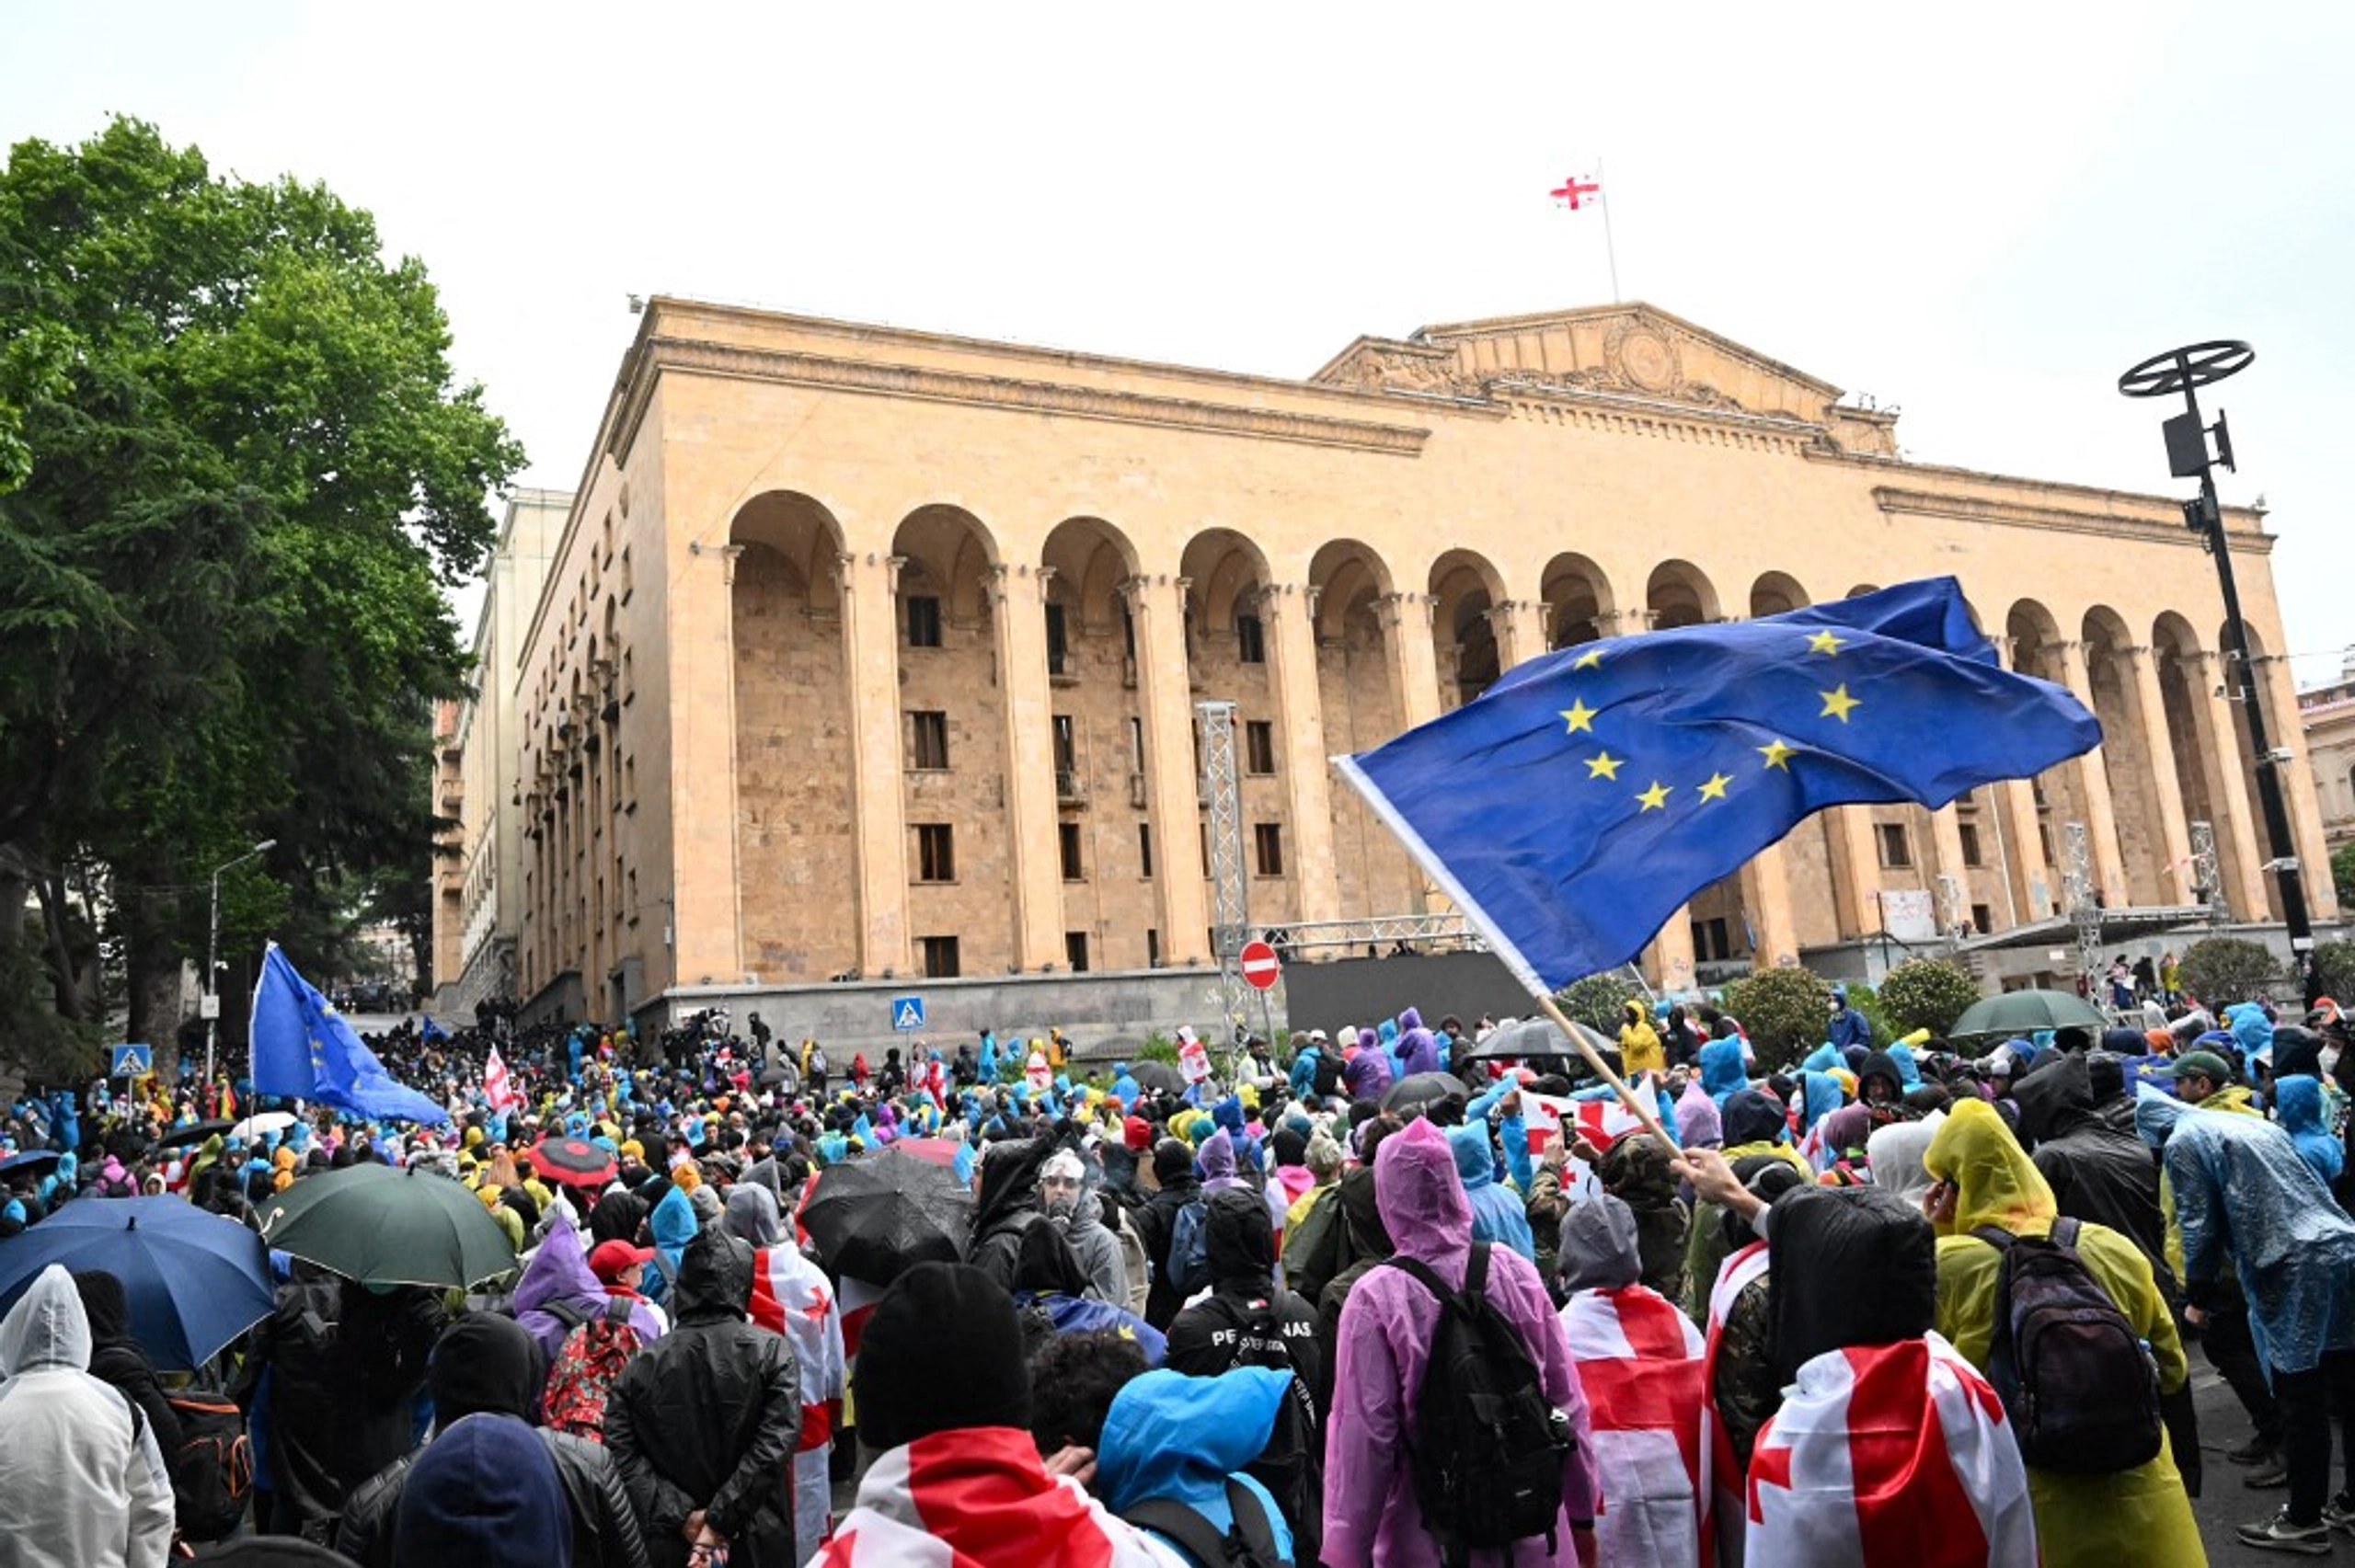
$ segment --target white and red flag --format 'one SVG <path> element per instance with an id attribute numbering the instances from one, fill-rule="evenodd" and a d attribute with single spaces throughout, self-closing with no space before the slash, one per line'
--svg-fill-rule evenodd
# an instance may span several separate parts
<path id="1" fill-rule="evenodd" d="M 1681 1309 L 1642 1285 L 1576 1292 L 1560 1315 L 1589 1413 L 1594 1468 L 1601 1494 L 1595 1519 L 1599 1560 L 1604 1562 L 1657 1564 L 1663 1568 L 1701 1568 L 1712 1555 L 1707 1522 L 1706 1470 L 1702 1460 L 1701 1408 L 1706 1397 L 1702 1336 Z"/>
<path id="2" fill-rule="evenodd" d="M 1755 1445 L 1749 1473 L 1745 1562 L 1751 1568 L 1976 1568 L 2036 1562 L 2036 1537 L 2026 1471 L 1998 1396 L 1983 1378 L 1935 1333 L 1887 1345 L 1827 1352 L 1809 1360 Z"/>
<path id="3" fill-rule="evenodd" d="M 750 1313 L 754 1323 L 781 1334 L 793 1349 L 799 1377 L 802 1416 L 794 1460 L 795 1484 L 794 1512 L 798 1560 L 806 1561 L 817 1552 L 831 1522 L 830 1459 L 836 1428 L 841 1423 L 847 1376 L 843 1307 L 823 1272 L 794 1245 L 779 1244 L 756 1253 Z"/>
<path id="4" fill-rule="evenodd" d="M 515 1084 L 497 1048 L 493 1047 L 488 1056 L 484 1077 L 485 1096 L 493 1112 L 522 1108 L 526 1103 L 525 1096 Z"/>
<path id="5" fill-rule="evenodd" d="M 1567 177 L 1563 185 L 1548 194 L 1572 211 L 1601 205 L 1602 187 L 1599 176 L 1574 175 Z"/>
<path id="6" fill-rule="evenodd" d="M 1703 1493 L 1707 1507 L 1710 1531 L 1718 1564 L 1741 1568 L 1746 1519 L 1743 1471 L 1737 1463 L 1729 1434 L 1717 1416 L 1714 1399 L 1704 1399 L 1701 1414 Z M 1710 1292 L 1703 1361 L 1705 1391 L 1718 1386 L 1717 1364 L 1727 1322 L 1741 1290 L 1769 1273 L 1768 1243 L 1762 1240 L 1746 1244 L 1725 1259 Z"/>

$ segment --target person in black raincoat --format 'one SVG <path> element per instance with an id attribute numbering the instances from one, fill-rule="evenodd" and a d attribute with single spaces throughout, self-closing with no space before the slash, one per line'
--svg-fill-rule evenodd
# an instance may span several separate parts
<path id="1" fill-rule="evenodd" d="M 786 1568 L 796 1561 L 789 1462 L 800 1430 L 801 1408 L 796 1359 L 786 1339 L 749 1322 L 754 1259 L 752 1248 L 724 1231 L 702 1232 L 686 1246 L 673 1290 L 674 1327 L 633 1359 L 614 1391 L 606 1411 L 606 1439 L 624 1477 L 655 1568 L 684 1568 L 698 1539 L 724 1541 L 730 1568 Z"/>
<path id="2" fill-rule="evenodd" d="M 1052 1139 L 1044 1136 L 1026 1140 L 1005 1140 L 985 1149 L 966 1262 L 1011 1293 L 1029 1230 L 1043 1227 L 1057 1247 L 1069 1253 L 1070 1244 L 1040 1207 L 1040 1181 L 1042 1168 L 1056 1146 Z M 1090 1276 L 1075 1254 L 1071 1255 L 1071 1269 L 1084 1282 Z"/>
<path id="3" fill-rule="evenodd" d="M 1183 1304 L 1183 1297 L 1170 1276 L 1169 1252 L 1178 1217 L 1189 1205 L 1201 1198 L 1201 1189 L 1192 1149 L 1180 1139 L 1164 1138 L 1153 1149 L 1152 1168 L 1158 1186 L 1134 1217 L 1152 1275 L 1144 1315 L 1149 1324 L 1166 1331 Z"/>

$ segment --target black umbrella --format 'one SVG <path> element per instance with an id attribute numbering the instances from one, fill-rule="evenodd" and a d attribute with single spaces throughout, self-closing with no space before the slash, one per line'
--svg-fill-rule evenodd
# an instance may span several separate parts
<path id="1" fill-rule="evenodd" d="M 34 1150 L 15 1154 L 0 1160 L 0 1173 L 21 1173 L 30 1175 L 56 1166 L 63 1159 L 62 1151 L 48 1150 Z"/>
<path id="2" fill-rule="evenodd" d="M 970 1228 L 972 1205 L 971 1195 L 951 1168 L 888 1147 L 879 1153 L 833 1164 L 821 1173 L 799 1217 L 824 1267 L 834 1274 L 882 1286 L 918 1263 L 961 1261 Z"/>
<path id="3" fill-rule="evenodd" d="M 1447 1073 L 1428 1072 L 1409 1075 L 1395 1083 L 1385 1092 L 1381 1101 L 1381 1109 L 1406 1116 L 1428 1113 L 1441 1104 L 1452 1100 L 1460 1104 L 1469 1099 L 1469 1090 L 1462 1081 Z"/>
<path id="4" fill-rule="evenodd" d="M 1572 1059 L 1580 1057 L 1576 1047 L 1551 1020 L 1541 1016 L 1502 1024 L 1470 1050 L 1459 1052 L 1453 1059 L 1457 1061 L 1543 1059 L 1553 1058 Z M 1588 1045 L 1598 1052 L 1617 1051 L 1617 1043 L 1598 1030 L 1574 1020 L 1573 1026 Z"/>
<path id="5" fill-rule="evenodd" d="M 236 1124 L 233 1119 L 216 1117 L 169 1130 L 157 1140 L 157 1148 L 164 1149 L 197 1145 L 216 1135 L 226 1135 Z"/>
<path id="6" fill-rule="evenodd" d="M 1128 1070 L 1142 1089 L 1182 1095 L 1187 1087 L 1186 1080 L 1178 1069 L 1169 1063 L 1149 1059 L 1131 1062 Z"/>
<path id="7" fill-rule="evenodd" d="M 560 1183 L 599 1189 L 615 1179 L 617 1170 L 615 1156 L 595 1142 L 569 1135 L 552 1135 L 543 1139 L 528 1150 L 533 1163 L 545 1176 Z"/>

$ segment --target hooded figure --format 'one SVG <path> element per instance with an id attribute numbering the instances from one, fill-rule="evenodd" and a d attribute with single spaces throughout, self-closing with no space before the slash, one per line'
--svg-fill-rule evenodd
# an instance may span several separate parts
<path id="1" fill-rule="evenodd" d="M 75 1281 L 63 1265 L 50 1265 L 0 1322 L 0 1519 L 6 1520 L 8 1561 L 33 1568 L 163 1568 L 170 1553 L 174 1519 L 174 1491 L 154 1434 L 131 1401 L 87 1371 L 93 1346 L 88 1320 Z"/>
<path id="2" fill-rule="evenodd" d="M 1624 1075 L 1630 1080 L 1645 1072 L 1665 1072 L 1667 1066 L 1665 1048 L 1652 1023 L 1649 1011 L 1640 1000 L 1631 999 L 1623 1003 L 1621 1025 L 1618 1036 Z"/>
<path id="3" fill-rule="evenodd" d="M 675 1185 L 669 1186 L 653 1207 L 649 1220 L 656 1255 L 649 1264 L 641 1289 L 649 1300 L 671 1310 L 670 1287 L 678 1276 L 685 1249 L 702 1228 L 689 1196 Z"/>
<path id="4" fill-rule="evenodd" d="M 1677 1100 L 1674 1110 L 1679 1145 L 1685 1148 L 1722 1146 L 1724 1138 L 1721 1114 L 1717 1103 L 1696 1079 L 1688 1082 Z"/>
<path id="5" fill-rule="evenodd" d="M 673 1329 L 633 1359 L 612 1391 L 606 1410 L 606 1437 L 644 1528 L 654 1568 L 684 1568 L 689 1554 L 683 1528 L 690 1515 L 702 1511 L 708 1529 L 727 1542 L 730 1567 L 781 1568 L 793 1562 L 797 1548 L 789 1491 L 780 1483 L 802 1421 L 797 1362 L 786 1340 L 746 1321 L 752 1292 L 753 1252 L 734 1237 L 716 1231 L 699 1236 L 685 1249 L 675 1288 Z"/>
<path id="6" fill-rule="evenodd" d="M 2004 1568 L 2038 1562 L 2039 1537 L 2017 1448 L 1993 1389 L 1930 1328 L 1936 1288 L 1933 1236 L 1920 1214 L 1887 1194 L 1866 1187 L 1795 1189 L 1774 1203 L 1770 1236 L 1774 1360 L 1790 1384 L 1779 1409 L 1759 1432 L 1748 1470 L 1744 1561 L 1754 1568 L 1805 1568 L 1833 1562 L 1870 1568 Z"/>
<path id="7" fill-rule="evenodd" d="M 2144 1254 L 2163 1292 L 2171 1295 L 2177 1286 L 2166 1260 L 2166 1238 L 2157 1165 L 2139 1138 L 2120 1132 L 2097 1110 L 2086 1054 L 2070 1053 L 2018 1080 L 2013 1092 L 2019 1113 L 2019 1136 L 2051 1190 L 2059 1215 L 2100 1224 L 2129 1237 Z"/>
<path id="8" fill-rule="evenodd" d="M 570 1559 L 569 1518 L 554 1462 L 525 1422 L 512 1415 L 481 1413 L 459 1420 L 428 1446 L 411 1469 L 399 1504 L 392 1560 L 395 1568 L 446 1568 L 454 1562 L 489 1568 L 535 1568 Z"/>
<path id="9" fill-rule="evenodd" d="M 1120 1238 L 1104 1223 L 1102 1201 L 1087 1178 L 1086 1163 L 1078 1152 L 1067 1146 L 1054 1150 L 1040 1170 L 1040 1208 L 1059 1230 L 1080 1265 L 1087 1282 L 1086 1294 L 1097 1300 L 1125 1308 L 1129 1299 L 1129 1277 Z"/>
<path id="10" fill-rule="evenodd" d="M 1390 1060 L 1379 1045 L 1369 1042 L 1366 1036 L 1361 1031 L 1359 1048 L 1345 1062 L 1343 1077 L 1350 1100 L 1379 1100 L 1394 1081 Z"/>
<path id="11" fill-rule="evenodd" d="M 1968 1099 L 1955 1104 L 1926 1151 L 1924 1164 L 1934 1178 L 1955 1185 L 1952 1218 L 1937 1227 L 1937 1315 L 1940 1331 L 1973 1367 L 1986 1368 L 1995 1320 L 2002 1252 L 1972 1232 L 1990 1226 L 2028 1238 L 2048 1236 L 2060 1212 L 2049 1185 L 1992 1105 Z M 2171 1449 L 2164 1444 L 2158 1456 L 2131 1471 L 2108 1474 L 2065 1474 L 2034 1468 L 2028 1471 L 2043 1562 L 2050 1568 L 2134 1562 L 2165 1568 L 2205 1562 L 2197 1527 Z M 2179 1338 L 2147 1258 L 2131 1237 L 2097 1223 L 2081 1223 L 2074 1245 L 2080 1262 L 2152 1351 L 2163 1397 L 2183 1388 L 2188 1370 Z"/>
<path id="12" fill-rule="evenodd" d="M 1490 1242 L 1512 1249 L 1534 1266 L 1535 1242 L 1523 1202 L 1512 1193 L 1497 1185 L 1488 1124 L 1485 1119 L 1444 1130 L 1455 1167 L 1472 1210 L 1472 1240 Z"/>
<path id="13" fill-rule="evenodd" d="M 1223 1536 L 1236 1522 L 1228 1494 L 1230 1481 L 1253 1495 L 1266 1517 L 1280 1557 L 1314 1562 L 1313 1554 L 1297 1549 L 1281 1505 L 1246 1469 L 1267 1445 L 1292 1386 L 1288 1373 L 1249 1365 L 1216 1376 L 1189 1376 L 1172 1369 L 1149 1371 L 1121 1386 L 1108 1412 L 1097 1454 L 1097 1487 L 1113 1511 L 1125 1515 L 1152 1500 L 1172 1501 L 1200 1515 Z M 1155 1537 L 1196 1562 L 1169 1538 Z M 1196 1568 L 1222 1568 L 1215 1561 Z"/>
<path id="14" fill-rule="evenodd" d="M 1323 1561 L 1332 1568 L 1361 1568 L 1374 1562 L 1420 1562 L 1436 1556 L 1436 1540 L 1425 1525 L 1407 1454 L 1442 1304 L 1404 1268 L 1376 1267 L 1352 1284 L 1341 1313 L 1327 1457 Z M 1472 1213 L 1446 1133 L 1419 1117 L 1381 1141 L 1374 1166 L 1381 1215 L 1401 1254 L 1417 1259 L 1453 1288 L 1461 1289 L 1471 1251 Z M 1575 1441 L 1564 1459 L 1563 1507 L 1556 1536 L 1564 1547 L 1593 1525 L 1595 1495 L 1588 1415 L 1557 1317 L 1533 1265 L 1508 1248 L 1490 1249 L 1486 1295 L 1532 1354 L 1545 1397 L 1566 1416 Z M 1541 1536 L 1503 1551 L 1474 1553 L 1478 1568 L 1552 1560 Z"/>
<path id="15" fill-rule="evenodd" d="M 1560 1281 L 1569 1299 L 1558 1314 L 1591 1418 L 1600 1498 L 1596 1520 L 1598 1557 L 1606 1563 L 1700 1564 L 1705 1496 L 1698 1464 L 1704 1373 L 1702 1337 L 1678 1305 L 1638 1282 L 1641 1265 L 1637 1218 L 1620 1199 L 1604 1193 L 1571 1207 L 1560 1227 Z"/>
<path id="16" fill-rule="evenodd" d="M 571 1328 L 589 1322 L 606 1310 L 607 1296 L 603 1287 L 590 1269 L 578 1233 L 569 1225 L 557 1227 L 543 1241 L 518 1284 L 512 1299 L 516 1319 L 538 1345 L 544 1366 L 552 1368 Z"/>
<path id="17" fill-rule="evenodd" d="M 982 1163 L 966 1262 L 1012 1291 L 1029 1230 L 1042 1229 L 1054 1247 L 1070 1255 L 1070 1271 L 1083 1281 L 1088 1276 L 1065 1241 L 1039 1207 L 1040 1176 L 1055 1146 L 1052 1138 L 1004 1140 L 990 1148 Z"/>
<path id="18" fill-rule="evenodd" d="M 1937 1110 L 1920 1121 L 1892 1123 L 1873 1130 L 1867 1142 L 1867 1161 L 1874 1185 L 1916 1207 L 1934 1184 L 1921 1162 L 1937 1127 L 1943 1125 L 1946 1112 Z"/>
<path id="19" fill-rule="evenodd" d="M 183 1439 L 180 1425 L 147 1356 L 132 1336 L 127 1299 L 120 1278 L 105 1271 L 76 1271 L 72 1277 L 83 1302 L 91 1337 L 87 1370 L 137 1405 L 155 1438 L 167 1468 L 180 1451 Z"/>
<path id="20" fill-rule="evenodd" d="M 1696 1056 L 1702 1087 L 1723 1110 L 1731 1095 L 1749 1087 L 1749 1080 L 1740 1039 L 1728 1036 L 1713 1039 L 1701 1047 Z"/>
<path id="21" fill-rule="evenodd" d="M 1323 1351 L 1316 1339 L 1316 1310 L 1302 1297 L 1273 1283 L 1274 1237 L 1266 1208 L 1248 1192 L 1222 1192 L 1208 1198 L 1203 1226 L 1212 1288 L 1209 1295 L 1178 1313 L 1169 1328 L 1166 1364 L 1176 1372 L 1211 1379 L 1239 1366 L 1271 1368 L 1286 1376 L 1288 1396 L 1269 1442 L 1226 1469 L 1247 1463 L 1299 1528 L 1308 1562 L 1320 1539 L 1322 1438 L 1319 1395 L 1326 1383 Z"/>
<path id="22" fill-rule="evenodd" d="M 2338 1139 L 2331 1136 L 2324 1126 L 2322 1092 L 2319 1079 L 2304 1072 L 2275 1079 L 2274 1100 L 2280 1127 L 2291 1135 L 2302 1157 L 2326 1185 L 2336 1183 L 2344 1166 L 2344 1150 Z"/>
<path id="23" fill-rule="evenodd" d="M 753 1289 L 749 1310 L 753 1322 L 783 1336 L 795 1353 L 801 1403 L 801 1419 L 794 1459 L 796 1556 L 803 1562 L 815 1554 L 831 1517 L 830 1462 L 845 1391 L 845 1354 L 840 1301 L 822 1271 L 783 1234 L 777 1199 L 764 1187 L 740 1185 L 729 1191 L 723 1223 L 727 1231 L 754 1249 Z"/>
<path id="24" fill-rule="evenodd" d="M 439 1428 L 446 1436 L 475 1416 L 485 1414 L 530 1422 L 539 1407 L 541 1370 L 531 1335 L 512 1321 L 490 1312 L 461 1317 L 435 1345 L 427 1379 Z M 573 1568 L 621 1568 L 646 1562 L 644 1542 L 618 1471 L 605 1448 L 594 1441 L 537 1425 L 530 1429 L 555 1466 L 569 1527 L 569 1554 L 533 1558 L 539 1563 L 569 1562 Z M 340 1556 L 365 1568 L 389 1568 L 396 1560 L 396 1532 L 404 1496 L 428 1448 L 404 1457 L 353 1491 L 343 1511 L 335 1544 Z"/>

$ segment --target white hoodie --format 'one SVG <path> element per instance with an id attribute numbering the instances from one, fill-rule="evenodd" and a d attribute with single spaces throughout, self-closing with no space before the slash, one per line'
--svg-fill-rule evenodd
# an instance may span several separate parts
<path id="1" fill-rule="evenodd" d="M 174 1494 L 155 1436 L 118 1391 L 87 1372 L 93 1342 L 80 1294 L 64 1267 L 52 1264 L 0 1322 L 0 1514 L 8 1532 L 0 1557 L 14 1568 L 163 1568 L 168 1559 L 174 1524 Z"/>

